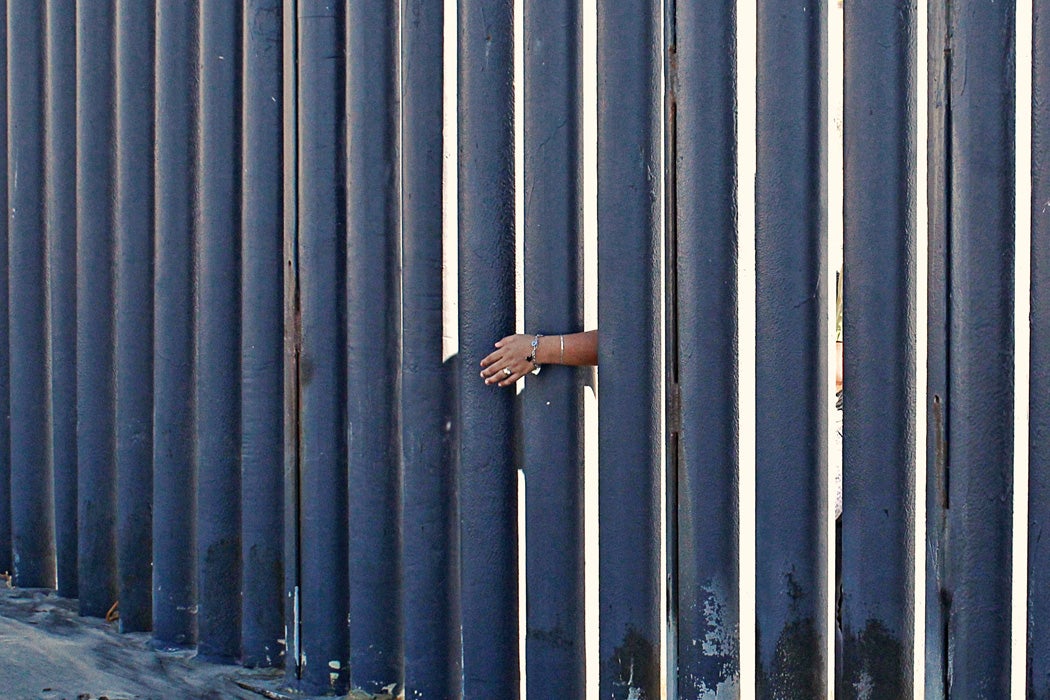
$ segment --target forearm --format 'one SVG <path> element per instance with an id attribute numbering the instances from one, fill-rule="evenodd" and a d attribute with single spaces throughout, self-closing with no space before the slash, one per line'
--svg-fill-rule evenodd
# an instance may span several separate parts
<path id="1" fill-rule="evenodd" d="M 536 358 L 537 364 L 559 364 L 577 366 L 593 366 L 598 364 L 598 330 L 559 335 L 547 335 L 540 338 Z"/>
<path id="2" fill-rule="evenodd" d="M 843 346 L 842 342 L 836 342 L 836 391 L 841 391 L 843 386 Z"/>
<path id="3" fill-rule="evenodd" d="M 553 364 L 576 365 L 596 365 L 598 361 L 598 330 L 560 335 L 539 336 L 534 359 L 532 355 L 534 335 L 517 334 L 503 338 L 495 343 L 493 352 L 480 361 L 481 370 L 480 375 L 487 383 L 507 387 L 534 369 L 536 365 Z M 530 360 L 535 359 L 535 366 Z"/>

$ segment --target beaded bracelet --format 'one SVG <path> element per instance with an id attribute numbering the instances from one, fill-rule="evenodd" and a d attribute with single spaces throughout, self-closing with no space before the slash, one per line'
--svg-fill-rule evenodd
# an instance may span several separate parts
<path id="1" fill-rule="evenodd" d="M 541 334 L 536 334 L 531 343 L 531 350 L 530 355 L 525 359 L 532 364 L 532 371 L 534 372 L 538 370 L 540 366 L 536 361 L 536 356 L 538 348 L 539 339 L 544 336 Z"/>

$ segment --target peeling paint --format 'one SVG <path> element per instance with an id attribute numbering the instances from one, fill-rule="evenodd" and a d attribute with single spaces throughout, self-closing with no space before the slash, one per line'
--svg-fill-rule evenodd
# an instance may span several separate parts
<path id="1" fill-rule="evenodd" d="M 703 651 L 705 655 L 723 657 L 724 662 L 723 678 L 728 678 L 738 672 L 739 639 L 738 623 L 730 618 L 730 609 L 712 585 L 708 584 L 704 588 L 706 595 L 703 602 L 703 613 L 707 628 L 703 642 Z"/>
<path id="2" fill-rule="evenodd" d="M 678 683 L 680 691 L 688 691 L 688 698 L 714 699 L 726 697 L 736 697 L 740 685 L 739 674 L 739 626 L 734 606 L 714 582 L 709 581 L 698 589 L 696 596 L 690 603 L 691 633 L 703 635 L 683 641 L 694 649 L 687 654 L 683 653 L 679 656 Z"/>
<path id="3" fill-rule="evenodd" d="M 738 700 L 742 697 L 739 676 L 717 684 L 713 689 L 704 680 L 694 676 L 690 679 L 680 679 L 679 692 L 680 697 L 692 700 Z M 682 680 L 692 681 L 692 687 L 688 696 L 683 692 Z"/>

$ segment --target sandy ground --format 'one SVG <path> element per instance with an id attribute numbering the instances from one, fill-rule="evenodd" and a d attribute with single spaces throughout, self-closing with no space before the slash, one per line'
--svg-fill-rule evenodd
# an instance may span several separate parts
<path id="1" fill-rule="evenodd" d="M 0 700 L 125 700 L 151 698 L 162 700 L 190 700 L 199 698 L 260 700 L 264 696 L 238 686 L 238 681 L 254 687 L 276 687 L 274 670 L 251 671 L 237 666 L 217 665 L 196 660 L 191 653 L 157 653 L 148 646 L 148 634 L 118 634 L 115 623 L 77 616 L 75 602 L 57 597 L 49 591 L 33 589 L 9 589 L 0 584 Z"/>

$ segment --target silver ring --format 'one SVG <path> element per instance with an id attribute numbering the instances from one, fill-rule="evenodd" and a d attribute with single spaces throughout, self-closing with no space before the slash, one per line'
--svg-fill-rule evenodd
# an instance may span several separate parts
<path id="1" fill-rule="evenodd" d="M 502 370 L 504 375 L 508 376 L 508 377 L 512 375 L 512 371 L 510 368 L 506 367 Z"/>

